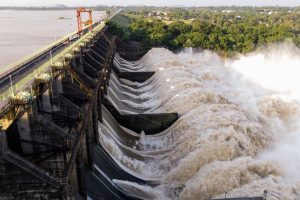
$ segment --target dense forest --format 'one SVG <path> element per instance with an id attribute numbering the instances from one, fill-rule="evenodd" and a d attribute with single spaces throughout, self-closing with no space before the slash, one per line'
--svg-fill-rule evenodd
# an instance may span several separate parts
<path id="1" fill-rule="evenodd" d="M 173 49 L 185 47 L 198 47 L 213 50 L 223 55 L 231 55 L 237 52 L 246 53 L 252 51 L 260 46 L 276 42 L 291 41 L 300 47 L 300 10 L 297 9 L 272 7 L 268 8 L 258 8 L 246 7 L 242 8 L 236 7 L 228 7 L 224 8 L 192 8 L 194 9 L 180 8 L 169 9 L 150 11 L 152 10 L 138 10 L 140 11 L 131 10 L 124 12 L 123 15 L 119 15 L 109 23 L 109 29 L 124 40 L 133 40 L 141 42 L 147 47 L 160 46 L 164 46 Z"/>

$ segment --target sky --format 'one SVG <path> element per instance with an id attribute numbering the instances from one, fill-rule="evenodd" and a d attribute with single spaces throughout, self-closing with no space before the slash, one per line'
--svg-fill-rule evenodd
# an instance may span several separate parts
<path id="1" fill-rule="evenodd" d="M 246 5 L 255 6 L 300 6 L 300 0 L 187 0 L 189 1 L 183 0 L 107 0 L 103 1 L 99 0 L 0 0 L 0 6 L 51 6 L 59 4 L 63 4 L 69 6 L 82 6 L 105 5 L 118 5 L 122 6 L 131 5 L 139 5 L 170 6 L 227 6 L 235 5 L 240 6 L 248 6 Z"/>

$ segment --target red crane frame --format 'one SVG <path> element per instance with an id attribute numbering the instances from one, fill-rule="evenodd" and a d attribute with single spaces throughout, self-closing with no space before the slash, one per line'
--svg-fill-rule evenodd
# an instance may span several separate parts
<path id="1" fill-rule="evenodd" d="M 78 29 L 78 33 L 82 33 L 83 27 L 83 25 L 87 25 L 89 26 L 89 30 L 91 31 L 93 27 L 92 26 L 93 22 L 92 15 L 92 10 L 81 7 L 77 9 L 77 21 Z M 83 13 L 88 13 L 89 15 L 89 19 L 86 21 L 82 21 L 82 16 L 81 14 Z"/>

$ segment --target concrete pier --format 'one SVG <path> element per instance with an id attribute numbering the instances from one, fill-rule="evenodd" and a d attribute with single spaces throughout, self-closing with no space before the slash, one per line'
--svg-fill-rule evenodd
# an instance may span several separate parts
<path id="1" fill-rule="evenodd" d="M 106 97 L 112 71 L 117 74 L 119 78 L 142 82 L 151 77 L 155 72 L 145 72 L 129 73 L 117 71 L 113 64 L 114 55 L 117 50 L 125 46 L 116 37 L 107 33 L 103 27 L 94 31 L 86 39 L 79 41 L 72 51 L 67 51 L 53 62 L 49 70 L 45 67 L 41 69 L 45 75 L 41 74 L 33 79 L 24 77 L 28 81 L 23 94 L 17 86 L 10 91 L 14 94 L 2 109 L 0 120 L 1 124 L 0 145 L 0 196 L 9 199 L 19 198 L 24 199 L 85 199 L 89 196 L 93 196 L 93 199 L 137 199 L 111 184 L 113 179 L 118 179 L 131 181 L 143 184 L 153 184 L 132 175 L 120 168 L 101 144 L 102 142 L 99 138 L 99 123 L 108 120 L 112 127 L 125 126 L 129 129 L 138 133 L 144 131 L 148 134 L 153 134 L 163 131 L 178 119 L 177 113 L 149 114 L 138 114 L 124 115 L 114 108 Z M 107 108 L 114 120 L 103 119 L 103 105 Z M 127 52 L 132 58 L 137 52 Z M 127 55 L 123 48 L 123 54 Z M 21 79 L 20 83 L 26 80 Z M 2 98 L 5 98 L 5 92 Z"/>

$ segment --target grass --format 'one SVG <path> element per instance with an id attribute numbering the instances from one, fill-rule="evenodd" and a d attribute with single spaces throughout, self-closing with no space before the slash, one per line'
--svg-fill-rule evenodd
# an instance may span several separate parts
<path id="1" fill-rule="evenodd" d="M 120 14 L 118 14 L 112 18 L 111 21 L 119 26 L 121 26 L 123 28 L 128 28 L 128 27 L 132 22 L 132 20 L 128 17 L 124 15 Z"/>
<path id="2" fill-rule="evenodd" d="M 190 20 L 163 20 L 161 21 L 167 25 L 171 24 L 172 23 L 177 21 L 181 21 L 185 23 L 186 24 L 191 24 L 193 20 L 189 19 Z"/>
<path id="3" fill-rule="evenodd" d="M 63 20 L 67 19 L 71 19 L 72 18 L 64 17 L 60 17 L 57 19 Z"/>
<path id="4" fill-rule="evenodd" d="M 119 26 L 123 28 L 127 29 L 129 25 L 133 22 L 133 20 L 141 19 L 143 17 L 139 16 L 130 14 L 122 15 L 124 14 L 117 14 L 117 15 L 113 17 L 111 21 L 118 25 Z M 167 25 L 171 24 L 172 23 L 177 21 L 175 20 L 166 20 L 162 19 L 162 23 L 163 22 Z M 180 20 L 187 24 L 191 24 L 192 20 Z M 148 20 L 150 22 L 158 18 L 152 18 L 147 17 L 146 20 Z"/>

